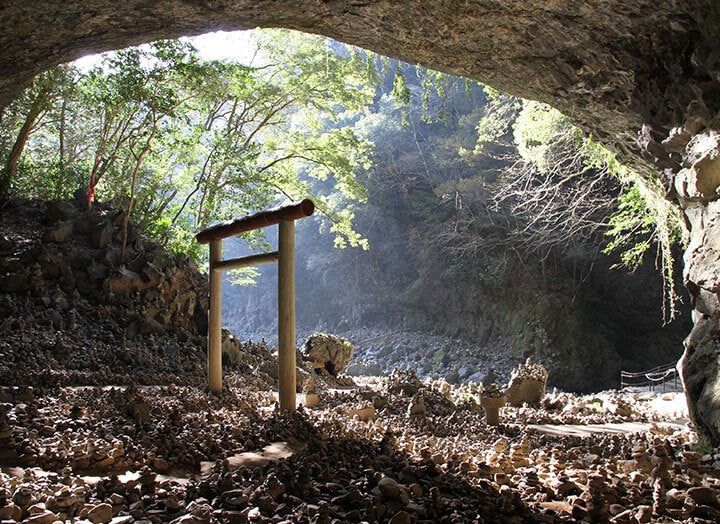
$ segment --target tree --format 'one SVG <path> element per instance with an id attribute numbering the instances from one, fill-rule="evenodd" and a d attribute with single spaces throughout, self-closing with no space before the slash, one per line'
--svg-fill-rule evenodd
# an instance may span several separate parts
<path id="1" fill-rule="evenodd" d="M 17 133 L 14 143 L 8 155 L 4 166 L 0 172 L 0 203 L 6 200 L 12 183 L 17 174 L 18 164 L 31 134 L 37 126 L 40 119 L 51 107 L 53 90 L 56 84 L 56 79 L 61 73 L 61 68 L 55 68 L 39 75 L 25 93 L 18 109 L 24 113 L 21 126 Z"/>
<path id="2" fill-rule="evenodd" d="M 102 62 L 89 73 L 73 72 L 75 89 L 61 89 L 59 98 L 46 105 L 54 120 L 38 134 L 27 162 L 57 185 L 60 172 L 85 169 L 90 200 L 96 191 L 125 208 L 125 225 L 132 215 L 177 249 L 191 248 L 191 237 L 188 232 L 214 221 L 250 212 L 281 198 L 315 197 L 319 208 L 335 221 L 335 233 L 354 245 L 362 240 L 351 229 L 352 214 L 335 208 L 331 199 L 324 202 L 313 195 L 311 180 L 334 179 L 336 190 L 351 199 L 364 199 L 364 190 L 355 178 L 354 169 L 369 162 L 370 142 L 358 138 L 349 126 L 338 124 L 338 115 L 356 114 L 373 99 L 375 74 L 358 52 L 347 48 L 335 49 L 327 39 L 285 31 L 271 31 L 257 35 L 258 53 L 263 62 L 254 66 L 200 59 L 190 43 L 165 41 L 104 55 Z M 50 159 L 63 169 L 47 170 Z M 123 256 L 127 239 L 126 230 L 123 236 Z"/>

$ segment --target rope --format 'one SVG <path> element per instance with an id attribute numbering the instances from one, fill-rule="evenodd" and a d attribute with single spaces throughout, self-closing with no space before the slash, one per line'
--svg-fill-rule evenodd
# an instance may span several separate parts
<path id="1" fill-rule="evenodd" d="M 677 375 L 676 365 L 675 363 L 662 366 L 658 366 L 652 369 L 646 371 L 636 372 L 621 371 L 621 388 L 629 386 L 640 386 L 657 384 L 665 382 L 668 377 L 673 377 Z"/>

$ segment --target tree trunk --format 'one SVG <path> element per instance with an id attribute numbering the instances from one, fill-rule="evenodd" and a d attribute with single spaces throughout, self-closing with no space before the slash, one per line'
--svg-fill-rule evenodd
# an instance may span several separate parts
<path id="1" fill-rule="evenodd" d="M 55 194 L 56 198 L 61 198 L 62 196 L 65 183 L 65 136 L 66 120 L 67 98 L 64 96 L 62 103 L 60 116 L 59 139 L 59 166 L 58 181 Z"/>
<path id="2" fill-rule="evenodd" d="M 137 157 L 135 166 L 133 170 L 131 192 L 130 199 L 123 223 L 121 251 L 121 260 L 125 260 L 127 241 L 127 232 L 130 215 L 134 202 L 136 186 L 137 176 L 145 154 L 149 151 L 151 143 L 155 135 L 157 127 L 157 120 L 154 119 L 151 133 L 143 149 Z"/>
<path id="3" fill-rule="evenodd" d="M 31 105 L 30 109 L 20 130 L 9 156 L 5 166 L 0 174 L 0 203 L 7 198 L 11 183 L 17 172 L 17 167 L 27 141 L 35 123 L 42 110 L 51 87 L 48 85 L 42 89 Z"/>

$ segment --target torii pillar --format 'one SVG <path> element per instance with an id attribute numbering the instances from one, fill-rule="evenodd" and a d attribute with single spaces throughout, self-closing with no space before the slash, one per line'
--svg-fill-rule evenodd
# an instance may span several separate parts
<path id="1" fill-rule="evenodd" d="M 296 407 L 296 357 L 295 334 L 295 275 L 294 252 L 294 221 L 312 215 L 314 211 L 314 204 L 309 198 L 300 202 L 281 206 L 227 222 L 214 225 L 197 233 L 196 238 L 200 244 L 210 244 L 210 269 L 209 282 L 210 300 L 208 330 L 208 386 L 211 391 L 221 392 L 222 386 L 221 313 L 221 295 L 222 271 L 274 262 L 278 261 L 278 340 L 279 362 L 279 402 L 281 410 L 295 411 Z M 278 251 L 222 261 L 222 239 L 241 233 L 269 226 L 279 224 Z"/>

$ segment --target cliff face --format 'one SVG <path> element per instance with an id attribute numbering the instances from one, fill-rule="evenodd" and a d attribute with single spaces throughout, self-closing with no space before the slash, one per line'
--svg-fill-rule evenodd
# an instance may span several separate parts
<path id="1" fill-rule="evenodd" d="M 687 285 L 696 308 L 694 329 L 687 341 L 683 370 L 692 416 L 703 434 L 720 443 L 720 398 L 716 398 L 720 376 L 716 352 L 720 321 L 719 215 L 720 161 L 719 145 L 720 69 L 716 38 L 720 31 L 720 4 L 707 0 L 611 0 L 593 3 L 572 0 L 511 2 L 507 0 L 486 0 L 475 2 L 427 0 L 420 1 L 282 0 L 224 0 L 203 2 L 132 0 L 120 3 L 104 0 L 76 2 L 8 0 L 0 9 L 0 107 L 8 103 L 37 73 L 53 65 L 87 54 L 162 38 L 260 26 L 292 28 L 325 35 L 410 62 L 473 78 L 515 95 L 547 102 L 563 111 L 648 176 L 660 176 L 668 193 L 686 212 L 691 241 L 685 257 Z"/>

